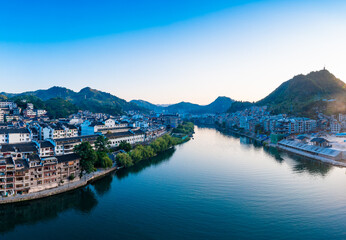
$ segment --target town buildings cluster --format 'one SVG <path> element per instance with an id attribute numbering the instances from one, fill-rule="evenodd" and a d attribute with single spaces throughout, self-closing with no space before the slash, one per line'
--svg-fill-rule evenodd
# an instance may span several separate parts
<path id="1" fill-rule="evenodd" d="M 131 113 L 121 116 L 112 116 L 108 114 L 81 111 L 63 119 L 48 119 L 45 110 L 34 109 L 32 103 L 27 103 L 27 108 L 22 112 L 14 102 L 0 102 L 1 115 L 0 122 L 0 196 L 30 193 L 63 185 L 79 178 L 80 172 L 79 157 L 74 152 L 74 147 L 87 140 L 93 146 L 98 136 L 103 135 L 109 140 L 111 148 L 116 148 L 123 141 L 134 144 L 150 141 L 166 133 L 168 129 L 176 127 L 181 121 L 180 117 L 174 114 L 168 115 L 157 114 L 151 115 L 146 115 L 135 113 Z"/>
<path id="2" fill-rule="evenodd" d="M 341 113 L 333 116 L 328 116 L 319 112 L 316 119 L 312 119 L 303 117 L 293 117 L 285 114 L 273 115 L 269 112 L 266 106 L 256 106 L 233 113 L 216 114 L 192 115 L 186 116 L 197 123 L 206 124 L 217 124 L 224 127 L 271 144 L 283 149 L 289 151 L 302 155 L 320 160 L 325 159 L 341 161 L 346 161 L 346 114 Z"/>

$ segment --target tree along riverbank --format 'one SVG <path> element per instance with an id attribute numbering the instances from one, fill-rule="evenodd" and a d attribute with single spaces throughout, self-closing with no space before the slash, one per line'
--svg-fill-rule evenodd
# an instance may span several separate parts
<path id="1" fill-rule="evenodd" d="M 139 162 L 156 156 L 160 153 L 165 151 L 179 144 L 181 144 L 190 140 L 190 137 L 193 133 L 194 126 L 192 122 L 187 122 L 180 125 L 176 128 L 172 130 L 172 135 L 168 134 L 163 135 L 163 136 L 156 139 L 148 145 L 145 146 L 141 145 L 136 146 L 133 150 L 117 154 L 116 159 L 117 165 L 123 167 L 130 167 Z"/>

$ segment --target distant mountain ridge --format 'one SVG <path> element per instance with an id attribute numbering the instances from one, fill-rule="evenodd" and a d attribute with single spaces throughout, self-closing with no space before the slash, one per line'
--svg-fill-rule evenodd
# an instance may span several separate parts
<path id="1" fill-rule="evenodd" d="M 222 96 L 224 97 L 219 97 L 214 101 L 211 103 L 207 105 L 203 105 L 195 104 L 188 102 L 181 102 L 176 104 L 172 104 L 167 106 L 159 106 L 143 100 L 135 100 L 129 101 L 136 104 L 142 107 L 152 111 L 161 112 L 165 111 L 166 112 L 172 112 L 197 114 L 216 113 L 223 113 L 227 111 L 230 107 L 234 101 L 230 98 L 226 97 Z"/>
<path id="2" fill-rule="evenodd" d="M 158 105 L 150 103 L 150 102 L 143 100 L 132 100 L 129 102 L 136 104 L 141 107 L 147 109 L 151 111 L 159 112 L 163 111 L 165 107 L 163 106 Z"/>
<path id="3" fill-rule="evenodd" d="M 306 75 L 300 74 L 283 83 L 266 97 L 257 102 L 247 102 L 235 101 L 227 97 L 219 97 L 214 101 L 207 105 L 202 105 L 186 102 L 168 105 L 158 105 L 142 100 L 133 100 L 128 102 L 111 94 L 88 87 L 82 89 L 78 92 L 62 87 L 54 87 L 44 90 L 30 91 L 16 94 L 0 92 L 0 97 L 6 97 L 13 100 L 20 101 L 26 98 L 37 105 L 45 108 L 55 113 L 51 116 L 60 117 L 65 116 L 77 110 L 88 110 L 92 112 L 100 112 L 114 115 L 121 114 L 125 111 L 133 110 L 162 112 L 199 114 L 233 112 L 253 106 L 260 106 L 267 105 L 273 113 L 287 113 L 297 115 L 312 115 L 318 110 L 328 114 L 342 113 L 346 113 L 346 84 L 328 71 L 324 69 Z M 63 105 L 64 109 L 56 109 Z"/>

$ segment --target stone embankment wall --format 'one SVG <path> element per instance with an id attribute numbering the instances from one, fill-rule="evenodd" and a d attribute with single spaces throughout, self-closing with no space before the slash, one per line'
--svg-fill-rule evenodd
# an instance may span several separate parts
<path id="1" fill-rule="evenodd" d="M 54 188 L 49 189 L 27 194 L 7 197 L 0 197 L 0 204 L 5 204 L 25 201 L 43 198 L 62 193 L 76 189 L 84 186 L 95 180 L 104 176 L 117 169 L 117 167 L 112 167 L 112 168 L 91 173 L 84 176 L 79 180 L 75 182 L 65 184 L 65 185 Z"/>

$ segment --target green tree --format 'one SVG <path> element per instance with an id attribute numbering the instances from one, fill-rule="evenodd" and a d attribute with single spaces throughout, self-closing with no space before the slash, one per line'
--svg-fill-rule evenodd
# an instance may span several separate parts
<path id="1" fill-rule="evenodd" d="M 54 118 L 58 118 L 65 117 L 69 116 L 69 115 L 77 112 L 78 110 L 78 108 L 71 102 L 67 100 L 65 100 L 61 98 L 51 98 L 44 102 L 45 106 L 46 111 L 47 109 L 48 115 L 49 117 Z"/>
<path id="2" fill-rule="evenodd" d="M 97 156 L 95 151 L 93 149 L 89 142 L 82 142 L 82 143 L 74 147 L 74 152 L 80 156 L 81 160 L 80 159 L 81 175 L 82 175 L 85 170 L 86 173 L 90 173 L 94 171 L 95 171 L 95 169 L 94 165 L 97 160 Z"/>
<path id="3" fill-rule="evenodd" d="M 95 147 L 96 151 L 105 153 L 109 153 L 110 151 L 110 141 L 105 137 L 101 135 L 99 136 L 98 136 L 95 142 Z"/>
<path id="4" fill-rule="evenodd" d="M 101 135 L 99 136 L 98 136 L 95 142 L 96 153 L 97 157 L 97 161 L 95 164 L 95 166 L 103 168 L 107 168 L 112 167 L 113 164 L 111 159 L 109 158 L 108 154 L 110 151 L 110 141 L 105 137 Z"/>
<path id="5" fill-rule="evenodd" d="M 97 151 L 97 165 L 102 168 L 108 168 L 112 167 L 113 163 L 111 159 L 109 157 L 107 153 L 103 152 L 101 152 Z"/>
<path id="6" fill-rule="evenodd" d="M 117 153 L 116 159 L 117 165 L 120 166 L 128 167 L 133 166 L 133 161 L 131 157 L 126 153 L 119 153 L 118 155 Z"/>
<path id="7" fill-rule="evenodd" d="M 144 159 L 148 159 L 156 155 L 155 154 L 155 153 L 152 147 L 150 146 L 146 146 L 144 149 L 143 153 L 143 157 Z"/>
<path id="8" fill-rule="evenodd" d="M 153 141 L 150 145 L 152 149 L 153 149 L 155 153 L 157 153 L 161 151 L 161 149 L 159 141 L 157 141 L 157 139 Z"/>
<path id="9" fill-rule="evenodd" d="M 182 139 L 171 136 L 167 134 L 161 137 L 160 137 L 155 140 L 148 146 L 139 145 L 134 148 L 133 150 L 128 153 L 122 153 L 118 154 L 116 160 L 118 165 L 121 166 L 128 167 L 126 166 L 131 166 L 136 163 L 143 160 L 148 159 L 163 151 L 164 151 L 177 144 L 184 142 Z"/>
<path id="10" fill-rule="evenodd" d="M 130 156 L 133 160 L 135 164 L 136 163 L 142 160 L 143 159 L 143 155 L 144 147 L 142 145 L 138 145 L 137 147 L 130 152 Z"/>
<path id="11" fill-rule="evenodd" d="M 75 177 L 73 173 L 69 176 L 68 180 L 69 179 L 71 181 L 75 179 Z"/>
<path id="12" fill-rule="evenodd" d="M 118 147 L 118 148 L 127 152 L 129 152 L 132 148 L 131 144 L 125 141 L 121 141 Z"/>

